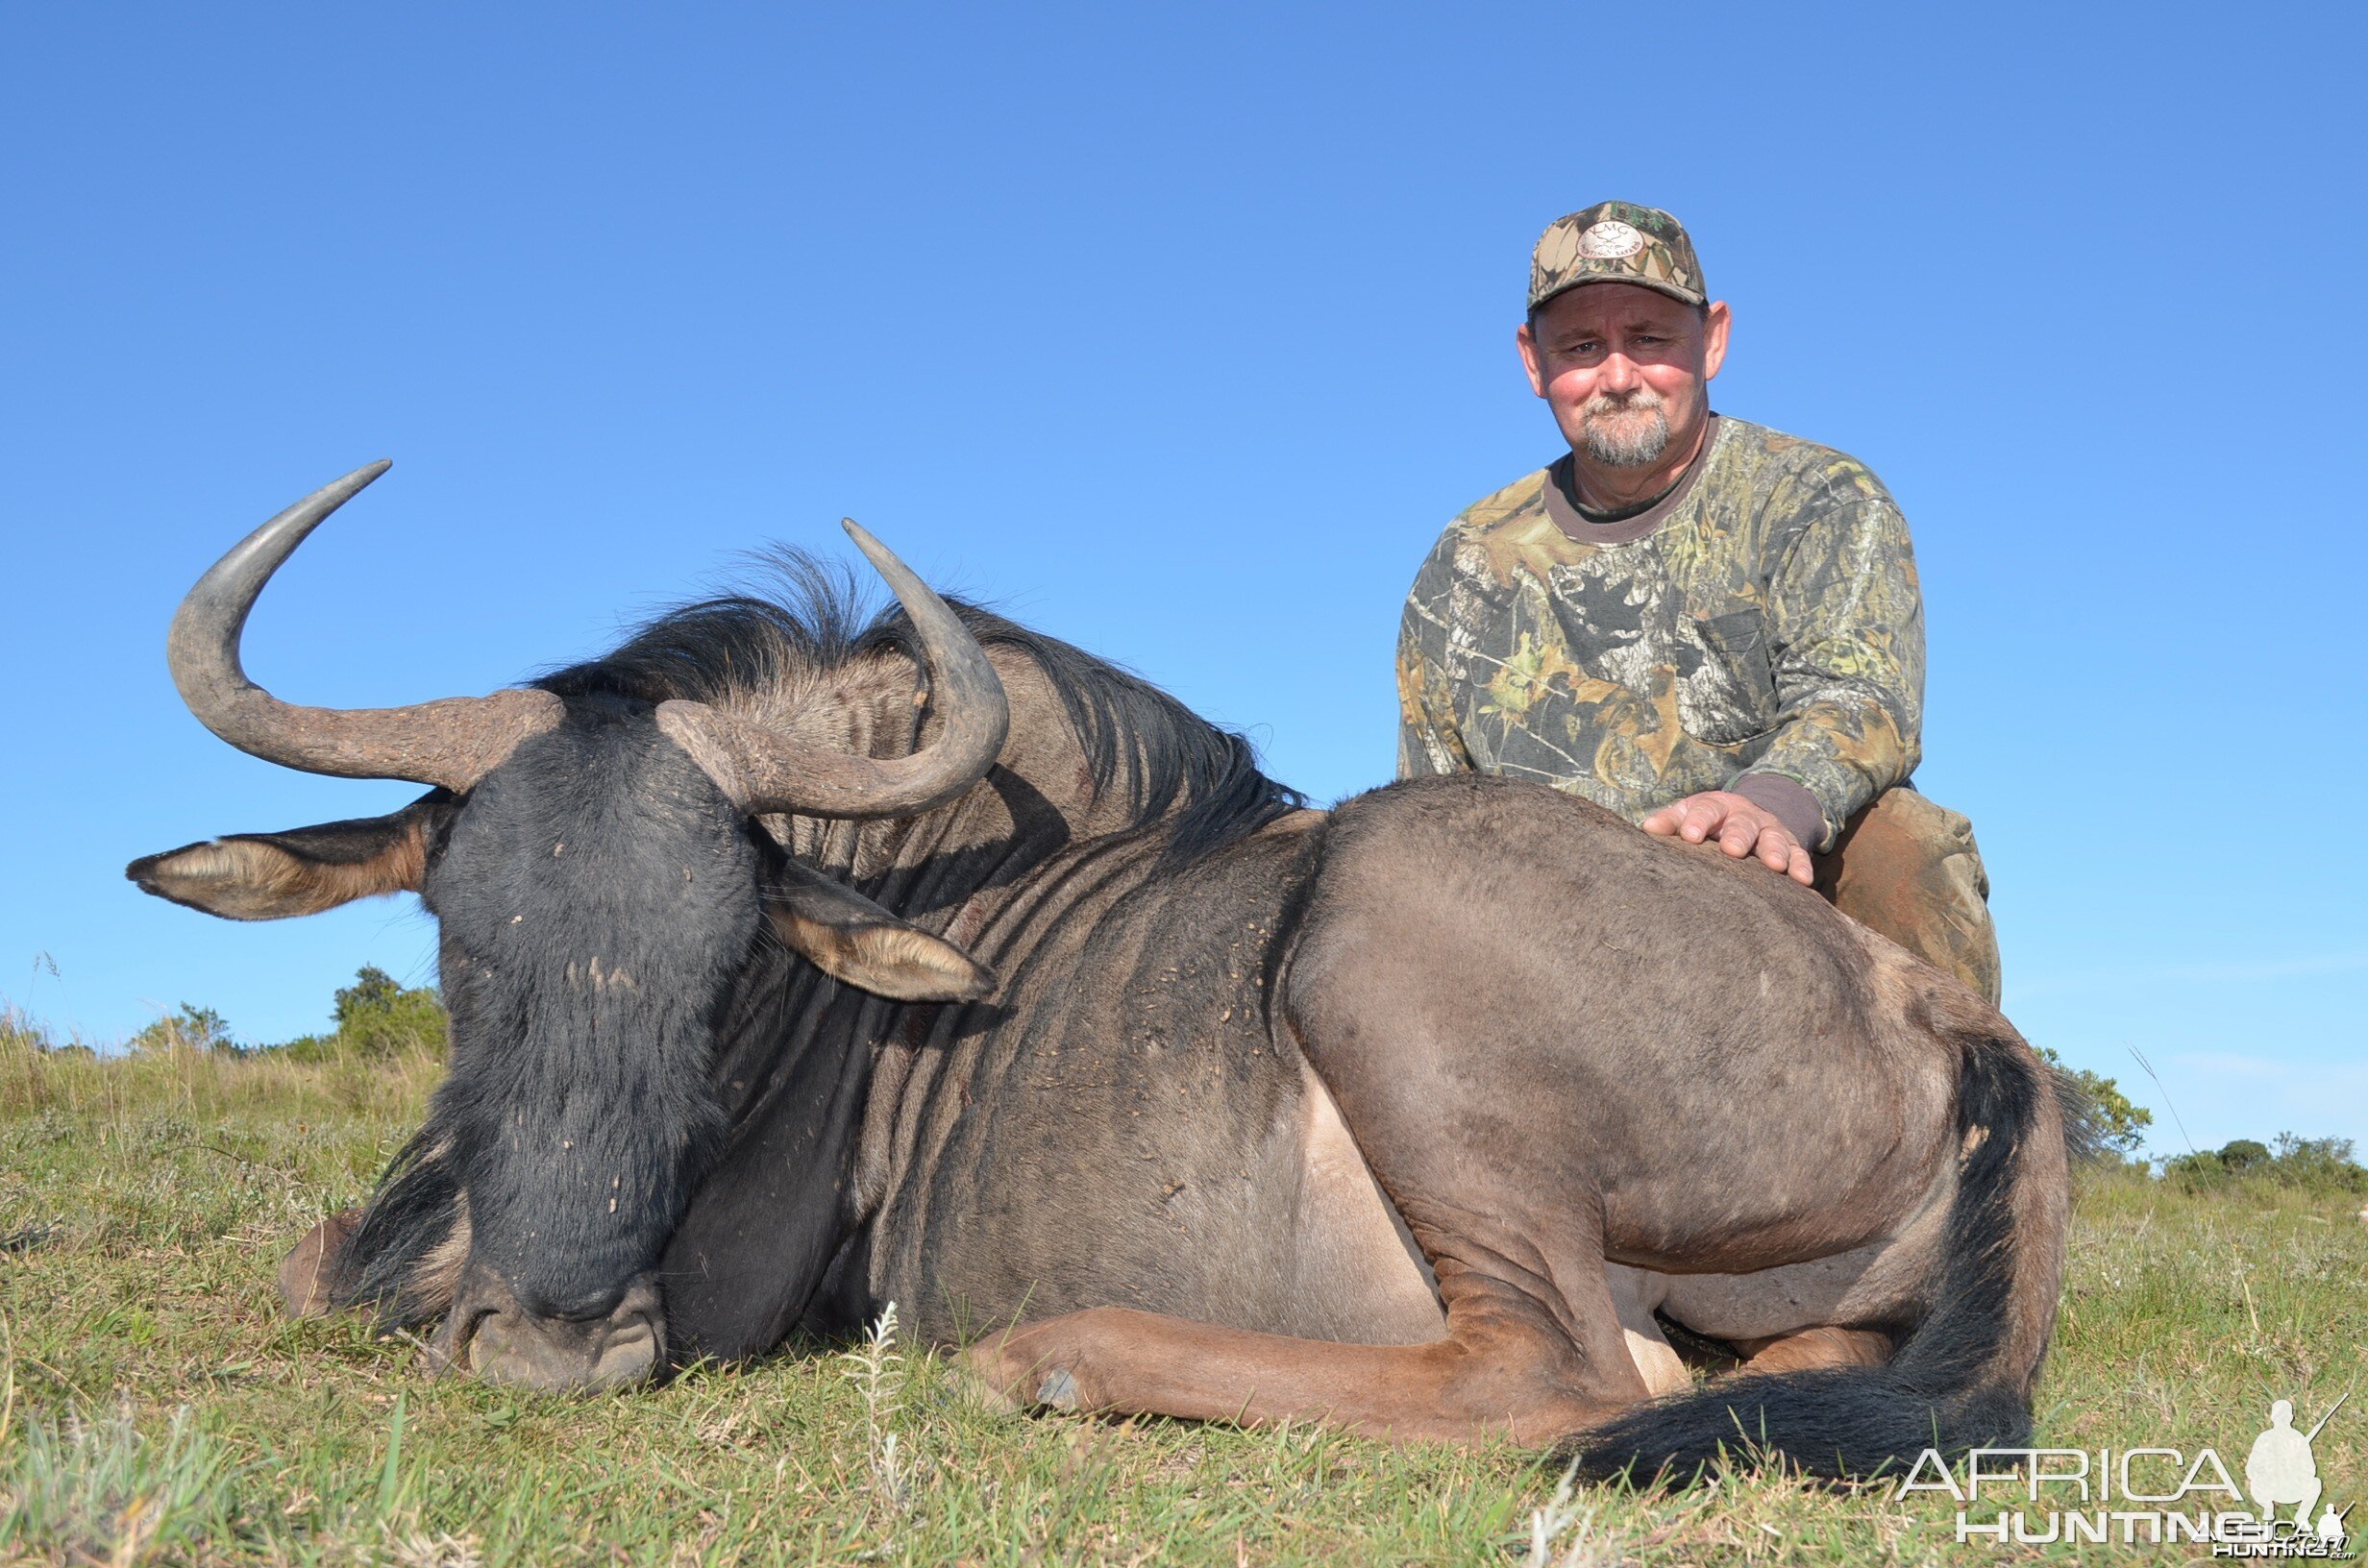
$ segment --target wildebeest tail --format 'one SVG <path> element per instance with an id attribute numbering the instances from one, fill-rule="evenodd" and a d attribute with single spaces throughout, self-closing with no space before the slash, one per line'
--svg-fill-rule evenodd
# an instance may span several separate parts
<path id="1" fill-rule="evenodd" d="M 2021 1446 L 2030 1433 L 2030 1398 L 2052 1328 L 2061 1268 L 2065 1179 L 2063 1129 L 2051 1080 L 2035 1055 L 1992 1017 L 1990 1031 L 1961 1036 L 1958 1183 L 1931 1305 L 1887 1365 L 1739 1376 L 1637 1408 L 1612 1422 L 1566 1440 L 1557 1453 L 1589 1478 L 1687 1481 L 1721 1455 L 1746 1464 L 1756 1458 L 1829 1478 L 1904 1472 L 1920 1451 Z"/>

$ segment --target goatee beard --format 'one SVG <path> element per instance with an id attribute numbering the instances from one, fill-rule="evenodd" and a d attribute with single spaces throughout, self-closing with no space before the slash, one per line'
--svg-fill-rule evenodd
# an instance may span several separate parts
<path id="1" fill-rule="evenodd" d="M 1583 432 L 1587 455 L 1596 463 L 1609 468 L 1629 469 L 1648 467 L 1658 461 L 1666 451 L 1671 434 L 1663 401 L 1657 394 L 1646 392 L 1616 404 L 1602 398 L 1591 400 L 1584 412 Z M 1649 413 L 1650 419 L 1637 417 Z"/>

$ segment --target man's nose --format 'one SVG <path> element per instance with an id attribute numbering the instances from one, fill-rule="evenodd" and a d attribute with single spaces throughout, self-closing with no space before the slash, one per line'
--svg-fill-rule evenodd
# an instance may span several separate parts
<path id="1" fill-rule="evenodd" d="M 1598 365 L 1596 375 L 1596 390 L 1621 396 L 1633 390 L 1640 383 L 1639 366 L 1623 353 L 1613 352 Z"/>

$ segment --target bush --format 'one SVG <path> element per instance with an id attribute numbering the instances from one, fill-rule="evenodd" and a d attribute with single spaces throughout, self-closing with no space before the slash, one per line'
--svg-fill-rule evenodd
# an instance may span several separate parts
<path id="1" fill-rule="evenodd" d="M 2257 1140 L 2240 1139 L 2224 1145 L 2215 1157 L 2222 1167 L 2231 1173 L 2239 1173 L 2268 1164 L 2274 1158 L 2270 1149 Z"/>
<path id="2" fill-rule="evenodd" d="M 2290 1133 L 2279 1133 L 2269 1161 L 2279 1180 L 2312 1190 L 2334 1190 L 2352 1193 L 2368 1193 L 2368 1169 L 2354 1162 L 2354 1140 L 2334 1138 L 2306 1139 Z"/>
<path id="3" fill-rule="evenodd" d="M 2084 1145 L 2099 1153 L 2109 1153 L 2124 1161 L 2143 1144 L 2145 1130 L 2153 1124 L 2151 1112 L 2131 1102 L 2118 1088 L 2117 1081 L 2084 1069 L 2068 1068 L 2053 1049 L 2041 1046 L 2036 1051 L 2084 1104 L 2079 1107 L 2081 1120 L 2084 1125 L 2075 1128 L 2075 1148 Z"/>
<path id="4" fill-rule="evenodd" d="M 2237 1139 L 2218 1149 L 2171 1158 L 2164 1163 L 2163 1175 L 2192 1188 L 2214 1187 L 2240 1180 L 2261 1180 L 2315 1193 L 2368 1194 L 2368 1170 L 2353 1161 L 2354 1141 L 2337 1138 L 2305 1139 L 2291 1133 L 2280 1133 L 2269 1147 L 2254 1139 Z"/>
<path id="5" fill-rule="evenodd" d="M 245 1049 L 233 1039 L 227 1022 L 217 1011 L 183 1003 L 177 1013 L 162 1017 L 135 1033 L 127 1043 L 133 1051 L 157 1052 L 185 1049 L 236 1053 Z"/>
<path id="6" fill-rule="evenodd" d="M 406 988 L 381 968 L 367 965 L 358 971 L 354 984 L 335 992 L 333 1032 L 325 1035 L 304 1037 L 284 1047 L 294 1060 L 322 1061 L 343 1057 L 381 1059 L 416 1049 L 441 1055 L 448 1041 L 447 1017 L 434 988 Z"/>

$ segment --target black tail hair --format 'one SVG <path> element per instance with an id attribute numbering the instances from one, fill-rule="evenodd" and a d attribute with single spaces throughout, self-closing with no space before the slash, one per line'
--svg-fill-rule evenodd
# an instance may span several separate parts
<path id="1" fill-rule="evenodd" d="M 2112 1141 L 2112 1127 L 2097 1095 L 2079 1075 L 2060 1063 L 2043 1056 L 2064 1125 L 2068 1162 L 2075 1167 L 2120 1164 L 2124 1154 Z"/>
<path id="2" fill-rule="evenodd" d="M 1648 1404 L 1560 1444 L 1555 1455 L 1587 1479 L 1686 1484 L 1720 1458 L 1780 1462 L 1810 1475 L 1834 1479 L 1864 1477 L 1889 1467 L 1902 1471 L 1928 1446 L 1951 1455 L 1973 1447 L 2022 1447 L 2031 1430 L 2026 1370 L 2003 1366 L 2016 1285 L 2014 1186 L 2044 1096 L 2054 1091 L 2032 1058 L 2007 1039 L 1975 1037 L 1961 1041 L 1957 1128 L 1963 1153 L 1946 1237 L 1946 1256 L 1932 1305 L 1889 1364 L 1747 1376 Z"/>

